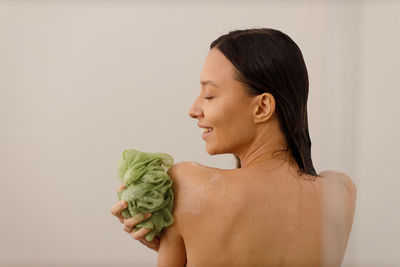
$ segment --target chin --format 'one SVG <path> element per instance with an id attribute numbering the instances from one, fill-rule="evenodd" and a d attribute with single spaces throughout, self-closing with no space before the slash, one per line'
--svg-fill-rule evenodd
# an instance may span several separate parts
<path id="1" fill-rule="evenodd" d="M 210 155 L 215 155 L 216 154 L 215 151 L 206 147 L 206 152 Z"/>
<path id="2" fill-rule="evenodd" d="M 218 148 L 206 145 L 206 150 L 209 155 L 214 155 L 228 153 L 225 151 L 222 150 L 224 149 L 218 149 Z"/>

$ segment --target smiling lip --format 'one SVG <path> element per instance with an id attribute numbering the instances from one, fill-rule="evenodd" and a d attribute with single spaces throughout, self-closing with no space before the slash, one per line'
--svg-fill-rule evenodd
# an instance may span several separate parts
<path id="1" fill-rule="evenodd" d="M 209 126 L 198 123 L 198 127 L 201 128 L 211 128 L 213 127 L 209 127 Z"/>
<path id="2" fill-rule="evenodd" d="M 203 133 L 202 136 L 202 137 L 204 140 L 213 132 L 213 128 L 202 124 L 198 123 L 199 128 L 211 128 L 211 131 Z"/>
<path id="3" fill-rule="evenodd" d="M 203 133 L 202 136 L 203 139 L 205 140 L 213 131 L 212 129 L 211 131 Z"/>

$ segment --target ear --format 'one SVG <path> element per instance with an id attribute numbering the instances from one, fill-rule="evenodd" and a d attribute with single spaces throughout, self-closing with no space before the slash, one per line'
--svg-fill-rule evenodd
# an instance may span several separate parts
<path id="1" fill-rule="evenodd" d="M 271 93 L 264 93 L 255 97 L 255 101 L 254 114 L 253 112 L 254 118 L 254 122 L 257 123 L 265 122 L 265 121 L 269 120 L 275 111 L 275 100 Z"/>

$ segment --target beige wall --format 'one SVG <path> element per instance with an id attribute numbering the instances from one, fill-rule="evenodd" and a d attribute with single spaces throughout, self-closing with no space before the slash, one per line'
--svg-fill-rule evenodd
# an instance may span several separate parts
<path id="1" fill-rule="evenodd" d="M 189 3 L 175 1 L 170 3 L 135 1 L 0 1 L 0 217 L 0 266 L 20 265 L 33 266 L 79 265 L 114 266 L 155 266 L 157 255 L 128 236 L 109 211 L 117 199 L 115 191 L 119 183 L 116 174 L 116 165 L 123 149 L 134 148 L 145 151 L 169 152 L 177 161 L 191 160 L 222 168 L 232 168 L 234 163 L 231 155 L 208 156 L 195 121 L 188 117 L 187 112 L 199 89 L 199 76 L 210 42 L 220 35 L 237 28 L 268 27 L 280 29 L 293 38 L 303 51 L 310 78 L 309 118 L 314 160 L 317 170 L 334 169 L 348 173 L 358 186 L 355 222 L 343 266 L 400 266 L 397 249 L 400 238 L 399 196 L 396 192 L 400 185 L 396 164 L 399 159 L 399 88 L 397 80 L 399 69 L 400 26 L 399 22 L 400 4 L 394 1 L 257 1 L 245 3 L 222 1 Z"/>
<path id="2" fill-rule="evenodd" d="M 366 4 L 361 8 L 359 57 L 360 69 L 360 85 L 355 100 L 357 107 L 357 129 L 355 170 L 354 177 L 358 183 L 358 209 L 356 213 L 353 236 L 354 257 L 361 266 L 400 266 L 400 257 L 399 253 L 400 233 L 399 227 L 400 223 L 400 196 L 398 192 L 400 183 L 400 177 L 397 165 L 400 159 L 399 151 L 400 147 L 400 127 L 399 123 L 400 109 L 399 101 L 400 97 L 400 87 L 398 82 L 400 71 L 400 1 L 394 2 L 377 1 Z"/>

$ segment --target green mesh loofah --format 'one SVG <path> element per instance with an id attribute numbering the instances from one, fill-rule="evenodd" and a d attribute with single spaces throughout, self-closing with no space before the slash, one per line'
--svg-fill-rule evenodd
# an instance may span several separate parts
<path id="1" fill-rule="evenodd" d="M 162 229 L 171 225 L 173 221 L 172 215 L 173 199 L 172 181 L 166 172 L 169 167 L 173 165 L 173 158 L 169 155 L 165 153 L 146 153 L 131 149 L 123 150 L 122 156 L 118 164 L 118 175 L 122 182 L 126 185 L 125 189 L 118 193 L 118 199 L 128 202 L 128 207 L 122 211 L 123 218 L 129 218 L 139 213 L 144 213 L 151 212 L 152 216 L 145 220 L 135 226 L 136 231 L 142 228 L 153 228 L 144 238 L 148 241 L 152 241 L 156 235 L 159 237 Z"/>

